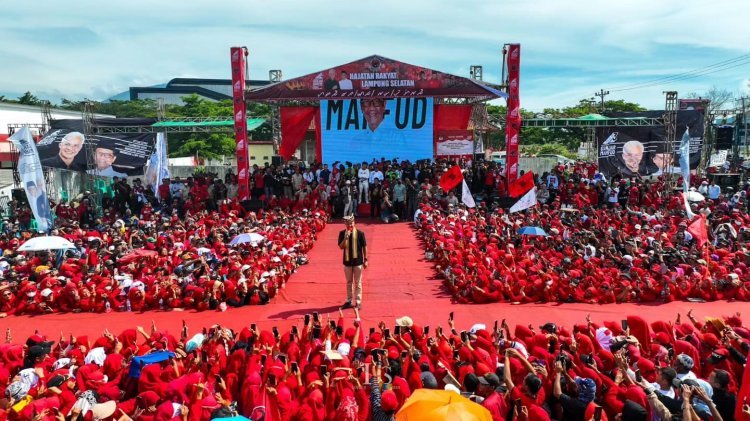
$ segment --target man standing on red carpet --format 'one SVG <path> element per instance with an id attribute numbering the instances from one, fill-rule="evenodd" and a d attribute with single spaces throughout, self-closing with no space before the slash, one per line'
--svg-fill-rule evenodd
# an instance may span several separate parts
<path id="1" fill-rule="evenodd" d="M 362 298 L 362 270 L 368 266 L 367 257 L 367 249 L 365 236 L 364 232 L 357 230 L 355 224 L 354 217 L 350 215 L 343 218 L 347 228 L 339 232 L 338 242 L 340 249 L 344 250 L 343 257 L 343 262 L 347 285 L 347 300 L 342 307 L 344 309 L 354 307 L 360 310 Z"/>

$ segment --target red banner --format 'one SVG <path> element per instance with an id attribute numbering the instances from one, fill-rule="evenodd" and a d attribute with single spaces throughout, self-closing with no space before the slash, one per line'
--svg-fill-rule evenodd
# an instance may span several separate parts
<path id="1" fill-rule="evenodd" d="M 274 84 L 246 93 L 246 99 L 255 101 L 289 99 L 308 100 L 368 98 L 437 97 L 466 97 L 490 99 L 504 96 L 502 92 L 468 78 L 457 76 L 375 55 L 356 61 Z"/>
<path id="2" fill-rule="evenodd" d="M 508 82 L 507 117 L 506 118 L 506 179 L 508 184 L 512 183 L 518 178 L 519 148 L 519 143 L 521 122 L 520 107 L 520 93 L 519 89 L 520 79 L 520 44 L 509 44 L 507 54 Z"/>
<path id="3" fill-rule="evenodd" d="M 282 141 L 280 146 L 279 155 L 286 160 L 290 159 L 302 142 L 313 118 L 316 114 L 318 107 L 280 107 L 280 112 Z"/>
<path id="4" fill-rule="evenodd" d="M 246 57 L 248 53 L 246 48 L 242 47 L 231 47 L 232 89 L 234 104 L 234 120 L 236 147 L 237 173 L 238 175 L 238 198 L 241 200 L 248 200 L 250 196 L 249 193 L 249 173 L 247 123 L 246 109 L 246 104 L 244 98 L 246 75 Z"/>

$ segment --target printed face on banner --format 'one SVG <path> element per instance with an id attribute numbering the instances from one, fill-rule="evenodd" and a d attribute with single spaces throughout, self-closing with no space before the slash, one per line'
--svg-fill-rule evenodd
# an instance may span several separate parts
<path id="1" fill-rule="evenodd" d="M 94 135 L 87 138 L 81 132 L 83 123 L 79 120 L 60 120 L 54 122 L 51 129 L 37 144 L 38 153 L 42 166 L 81 172 L 86 171 L 97 175 L 109 177 L 125 177 L 129 174 L 141 175 L 155 143 L 155 134 L 110 134 Z M 87 168 L 87 163 L 85 145 L 89 142 L 93 144 L 92 158 L 96 168 Z"/>
<path id="2" fill-rule="evenodd" d="M 501 94 L 468 78 L 453 75 L 426 68 L 405 63 L 379 56 L 371 56 L 356 61 L 282 82 L 247 94 L 247 99 L 251 100 L 276 98 L 297 99 L 332 99 L 421 97 L 444 96 L 467 96 L 472 97 L 501 96 Z"/>
<path id="3" fill-rule="evenodd" d="M 409 160 L 413 162 L 419 159 L 431 159 L 433 152 L 433 98 L 403 98 L 395 99 L 367 98 L 359 100 L 334 100 L 321 102 L 321 118 L 322 128 L 321 141 L 323 161 L 330 164 L 336 161 L 368 162 L 375 158 Z"/>
<path id="4" fill-rule="evenodd" d="M 610 177 L 619 173 L 623 177 L 646 176 L 659 176 L 670 170 L 677 171 L 679 166 L 678 161 L 679 153 L 678 149 L 680 139 L 676 140 L 673 153 L 666 146 L 664 127 L 631 127 L 603 128 L 597 129 L 599 156 L 599 169 L 604 175 Z M 690 127 L 690 165 L 692 169 L 696 168 L 700 159 L 703 137 L 703 118 L 698 112 L 692 111 L 678 111 L 677 133 L 684 133 L 687 127 Z"/>

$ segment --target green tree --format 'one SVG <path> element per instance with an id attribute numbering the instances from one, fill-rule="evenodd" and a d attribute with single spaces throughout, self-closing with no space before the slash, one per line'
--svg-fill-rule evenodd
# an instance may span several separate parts
<path id="1" fill-rule="evenodd" d="M 188 135 L 187 139 L 183 141 L 173 149 L 172 140 L 175 136 L 170 136 L 170 156 L 176 157 L 187 156 L 195 156 L 210 159 L 217 159 L 223 156 L 230 156 L 234 154 L 236 146 L 233 138 L 224 134 L 216 133 L 210 134 L 194 134 Z"/>
<path id="2" fill-rule="evenodd" d="M 37 97 L 30 92 L 31 91 L 26 91 L 22 96 L 18 97 L 18 101 L 16 101 L 20 104 L 29 105 L 41 105 L 42 101 Z"/>

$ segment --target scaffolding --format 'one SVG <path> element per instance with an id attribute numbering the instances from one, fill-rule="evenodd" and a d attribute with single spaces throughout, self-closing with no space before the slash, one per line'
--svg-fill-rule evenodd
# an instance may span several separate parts
<path id="1" fill-rule="evenodd" d="M 675 91 L 665 91 L 666 98 L 665 103 L 664 121 L 665 133 L 664 152 L 665 156 L 674 156 L 677 127 L 678 93 Z M 668 195 L 672 191 L 675 184 L 673 174 L 673 159 L 667 160 L 667 164 L 664 171 L 665 181 L 664 185 L 665 191 Z"/>
<path id="2" fill-rule="evenodd" d="M 274 154 L 278 154 L 279 149 L 282 141 L 280 115 L 280 104 L 270 104 L 271 110 L 271 119 L 272 138 L 274 150 Z M 269 70 L 269 81 L 272 83 L 277 83 L 283 80 L 282 70 L 279 69 Z"/>
<path id="3" fill-rule="evenodd" d="M 83 178 L 83 185 L 90 194 L 89 198 L 93 203 L 97 213 L 97 217 L 101 215 L 102 199 L 99 189 L 97 187 L 97 182 L 100 179 L 95 157 L 96 149 L 95 143 L 90 139 L 97 133 L 96 119 L 93 111 L 94 107 L 94 102 L 86 100 L 83 105 L 82 113 L 82 117 L 85 139 L 84 146 L 86 162 L 86 173 L 82 174 Z"/>

